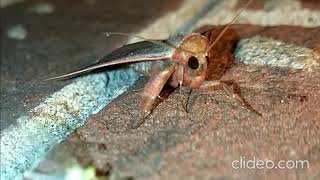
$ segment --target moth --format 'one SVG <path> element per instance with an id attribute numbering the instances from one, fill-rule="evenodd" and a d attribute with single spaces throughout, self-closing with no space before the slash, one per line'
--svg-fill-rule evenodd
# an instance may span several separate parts
<path id="1" fill-rule="evenodd" d="M 235 94 L 231 88 L 225 83 L 219 80 L 219 77 L 215 79 L 209 78 L 210 67 L 215 66 L 213 56 L 215 53 L 213 48 L 221 38 L 228 28 L 236 19 L 240 14 L 253 0 L 250 0 L 238 13 L 233 20 L 221 29 L 219 33 L 214 32 L 218 30 L 209 30 L 202 32 L 194 32 L 185 36 L 173 36 L 166 40 L 150 40 L 144 39 L 144 41 L 139 42 L 126 45 L 110 53 L 101 59 L 95 64 L 89 67 L 60 76 L 48 79 L 48 80 L 64 78 L 78 75 L 102 68 L 116 65 L 143 62 L 147 63 L 149 68 L 143 68 L 143 74 L 149 74 L 150 77 L 141 94 L 141 109 L 144 114 L 147 115 L 151 113 L 154 104 L 165 84 L 168 84 L 173 87 L 176 88 L 183 86 L 193 89 L 208 90 L 220 87 L 232 96 L 245 105 L 244 100 Z M 120 35 L 135 36 L 131 34 L 115 33 L 109 33 L 106 35 Z M 212 34 L 218 34 L 217 38 L 212 38 Z M 254 111 L 251 107 L 250 110 Z"/>

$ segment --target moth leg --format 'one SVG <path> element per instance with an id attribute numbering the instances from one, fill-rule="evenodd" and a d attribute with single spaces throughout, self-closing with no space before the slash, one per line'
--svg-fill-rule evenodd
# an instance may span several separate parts
<path id="1" fill-rule="evenodd" d="M 159 95 L 157 97 L 158 99 L 163 101 L 165 98 L 164 98 Z"/>
<path id="2" fill-rule="evenodd" d="M 202 85 L 201 85 L 199 89 L 200 89 L 202 94 L 209 94 L 216 90 L 220 89 L 222 88 L 224 83 L 220 81 L 216 80 L 213 80 L 209 81 L 204 81 Z M 228 94 L 230 95 L 229 91 Z"/>
<path id="3" fill-rule="evenodd" d="M 149 75 L 151 78 L 156 76 L 161 72 L 163 68 L 162 67 L 160 64 L 153 64 L 151 67 L 150 73 Z M 143 90 L 144 88 L 143 86 L 142 88 L 132 90 L 134 91 L 132 92 L 138 92 Z M 161 99 L 160 95 L 159 94 L 158 98 Z"/>
<path id="4" fill-rule="evenodd" d="M 141 95 L 141 102 L 140 104 L 143 115 L 143 117 L 138 123 L 138 124 L 133 125 L 133 128 L 138 128 L 145 120 L 151 112 L 153 109 L 153 105 L 155 101 L 158 97 L 162 89 L 166 83 L 172 75 L 175 69 L 175 64 L 170 65 L 170 66 L 156 74 L 153 74 L 145 85 L 145 86 Z"/>
<path id="5" fill-rule="evenodd" d="M 162 89 L 171 76 L 174 71 L 174 65 L 170 66 L 166 69 L 162 71 L 150 78 L 150 79 L 146 84 L 141 95 L 141 109 L 147 114 L 149 114 L 151 112 L 152 108 L 152 106 L 154 102 L 160 93 Z"/>
<path id="6" fill-rule="evenodd" d="M 225 91 L 227 95 L 233 98 L 238 102 L 244 107 L 255 114 L 259 116 L 261 116 L 263 115 L 256 110 L 243 98 L 241 94 L 240 89 L 235 83 L 231 81 L 227 83 L 221 81 L 217 81 L 217 80 L 215 81 L 208 81 L 204 82 L 202 86 L 199 88 L 203 91 L 207 92 L 215 90 L 219 88 L 221 88 Z M 237 87 L 238 91 L 234 91 Z"/>
<path id="7" fill-rule="evenodd" d="M 185 67 L 177 65 L 175 70 L 170 81 L 170 85 L 175 88 L 179 87 L 180 101 L 182 104 L 182 108 L 183 106 L 184 111 L 188 113 L 188 111 L 186 107 L 188 106 L 186 105 L 182 95 L 183 78 L 184 68 Z"/>
<path id="8" fill-rule="evenodd" d="M 189 109 L 188 104 L 189 106 L 190 99 L 193 91 L 191 88 L 188 93 L 188 96 L 186 102 L 184 106 L 185 111 L 188 113 L 190 112 Z"/>

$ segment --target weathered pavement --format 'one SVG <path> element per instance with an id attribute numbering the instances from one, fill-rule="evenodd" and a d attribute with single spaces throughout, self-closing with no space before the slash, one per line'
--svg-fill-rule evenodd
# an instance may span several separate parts
<path id="1" fill-rule="evenodd" d="M 181 99 L 186 99 L 186 93 L 175 92 L 156 108 L 152 116 L 138 130 L 132 130 L 130 124 L 137 120 L 139 93 L 130 91 L 116 100 L 102 111 L 88 120 L 84 127 L 78 130 L 53 153 L 59 155 L 69 152 L 83 165 L 94 164 L 103 171 L 111 170 L 112 176 L 162 179 L 181 178 L 247 178 L 245 177 L 260 178 L 317 179 L 319 175 L 319 111 L 314 107 L 319 107 L 319 72 L 294 71 L 287 69 L 247 66 L 238 65 L 225 74 L 224 79 L 237 81 L 243 95 L 249 103 L 265 116 L 261 118 L 254 116 L 221 91 L 208 95 L 193 95 L 190 115 L 184 112 L 181 105 Z M 14 119 L 33 106 L 43 97 L 62 87 L 65 83 L 45 84 L 38 85 L 38 77 L 54 76 L 80 67 L 115 47 L 109 43 L 122 44 L 118 39 L 104 39 L 101 32 L 108 30 L 113 31 L 129 30 L 136 31 L 146 24 L 136 24 L 142 17 L 159 17 L 162 11 L 155 11 L 162 3 L 164 12 L 174 7 L 163 2 L 154 4 L 154 8 L 142 13 L 139 9 L 146 5 L 142 1 L 125 7 L 121 5 L 130 2 L 122 1 L 110 6 L 104 6 L 99 3 L 89 9 L 86 4 L 69 3 L 75 8 L 70 9 L 61 2 L 56 5 L 57 14 L 41 16 L 39 24 L 39 15 L 22 16 L 26 6 L 33 1 L 15 5 L 4 10 L 8 17 L 5 24 L 26 22 L 26 25 L 36 29 L 28 32 L 29 38 L 36 39 L 35 43 L 29 39 L 22 41 L 5 40 L 4 56 L 2 60 L 1 79 L 2 97 L 6 103 L 1 104 L 5 117 L 1 116 L 1 124 L 6 119 Z M 311 162 L 310 169 L 296 170 L 232 170 L 230 162 L 241 157 L 278 160 L 283 159 L 306 159 Z M 253 16 L 254 12 L 245 12 L 240 22 L 252 22 L 246 19 L 250 14 L 253 23 L 268 25 L 272 22 L 293 24 L 307 26 L 317 25 L 317 20 L 307 12 L 297 11 L 296 15 L 306 13 L 305 18 L 287 18 L 280 15 L 277 19 L 257 16 Z M 210 22 L 218 24 L 228 21 L 228 16 L 217 13 Z M 315 1 L 305 1 L 302 6 L 318 12 L 319 3 Z M 265 11 L 267 15 L 274 16 L 277 11 L 269 4 Z M 38 170 L 46 173 L 46 163 L 51 162 L 56 165 L 57 156 L 53 156 L 54 161 L 46 161 Z M 293 39 L 309 35 L 297 32 L 294 36 L 288 33 Z M 299 44 L 300 46 L 307 45 L 314 39 L 310 37 Z M 3 128 L 15 122 L 5 121 Z M 43 63 L 43 57 L 48 58 L 49 65 Z M 47 34 L 51 34 L 53 38 L 46 41 Z M 27 99 L 25 108 L 20 101 Z M 63 13 L 68 11 L 71 15 L 66 17 Z M 261 9 L 261 3 L 255 3 L 257 7 Z M 130 6 L 133 13 L 127 13 Z M 2 37 L 6 36 L 6 32 L 2 32 Z M 148 7 L 153 7 L 148 1 Z M 203 24 L 209 24 L 205 19 Z M 114 14 L 120 15 L 115 19 Z"/>

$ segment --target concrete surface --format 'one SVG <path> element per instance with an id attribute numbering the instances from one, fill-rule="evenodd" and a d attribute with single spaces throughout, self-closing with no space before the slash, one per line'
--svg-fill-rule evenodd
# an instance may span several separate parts
<path id="1" fill-rule="evenodd" d="M 78 79 L 75 83 L 71 83 L 44 100 L 45 97 L 63 86 L 66 82 L 52 83 L 54 82 L 45 83 L 41 81 L 51 74 L 47 72 L 52 71 L 50 61 L 45 61 L 51 58 L 59 58 L 53 63 L 67 63 L 65 55 L 72 55 L 73 48 L 77 52 L 84 47 L 73 45 L 74 41 L 81 41 L 72 36 L 72 40 L 68 39 L 70 31 L 65 34 L 59 34 L 58 29 L 50 30 L 53 26 L 64 28 L 73 28 L 77 30 L 82 26 L 80 21 L 84 20 L 83 24 L 89 27 L 89 31 L 97 31 L 99 24 L 97 19 L 93 22 L 89 19 L 81 18 L 77 21 L 73 18 L 78 18 L 77 13 L 84 15 L 81 17 L 95 16 L 98 7 L 107 7 L 107 9 L 101 9 L 100 14 L 105 11 L 110 12 L 107 5 L 99 6 L 99 2 L 85 2 L 81 3 L 69 2 L 73 6 L 74 16 L 68 16 L 70 21 L 64 21 L 68 25 L 63 27 L 60 23 L 66 11 L 61 8 L 69 5 L 59 2 L 44 5 L 37 1 L 29 1 L 5 9 L 4 14 L 6 15 L 2 23 L 7 31 L 2 31 L 3 43 L 2 49 L 3 55 L 1 61 L 1 131 L 1 179 L 7 179 L 20 178 L 25 170 L 41 159 L 52 146 L 62 140 L 77 127 L 81 126 L 89 115 L 98 111 L 107 103 L 122 92 L 137 79 L 138 75 L 131 70 L 115 70 L 106 74 L 102 73 Z M 85 30 L 81 28 L 81 37 L 85 46 L 90 45 Z M 149 18 L 155 17 L 163 12 L 170 10 L 169 6 L 162 11 L 152 12 L 149 17 L 147 12 L 142 13 Z M 105 30 L 101 30 L 100 37 L 100 43 L 92 38 L 91 42 L 95 46 L 107 39 L 103 35 Z M 109 39 L 109 44 L 107 48 L 101 47 L 100 51 L 117 46 L 116 42 Z M 47 25 L 41 23 L 41 18 L 45 19 L 46 17 L 51 19 Z M 82 14 L 82 8 L 87 9 L 90 5 L 91 11 L 87 11 L 88 14 Z M 59 40 L 63 41 L 68 40 L 70 44 L 59 44 Z M 87 64 L 97 59 L 89 58 L 87 54 Z M 107 27 L 101 23 L 101 28 L 105 28 L 109 31 L 114 31 Z M 21 103 L 29 100 L 33 101 L 29 104 Z M 101 20 L 109 20 L 103 16 Z M 146 22 L 146 18 L 139 23 Z M 124 22 L 124 26 L 131 27 Z M 135 23 L 132 27 L 137 28 Z"/>
<path id="2" fill-rule="evenodd" d="M 52 1 L 51 4 L 55 7 L 55 11 L 50 14 L 37 14 L 30 12 L 30 8 L 38 5 L 42 1 L 30 0 L 20 3 L 1 9 L 2 19 L 1 44 L 2 42 L 1 75 L 1 130 L 14 123 L 14 120 L 26 112 L 33 107 L 45 96 L 59 89 L 69 82 L 62 82 L 64 81 L 45 83 L 41 82 L 43 79 L 68 72 L 90 64 L 93 61 L 126 42 L 123 37 L 114 37 L 106 38 L 103 32 L 110 31 L 115 31 L 134 32 L 142 28 L 150 21 L 178 5 L 180 3 L 155 2 L 148 5 L 149 8 L 142 12 L 138 10 L 145 7 L 145 1 L 138 1 L 134 3 L 131 1 L 121 1 L 113 2 L 111 7 L 110 3 L 102 1 Z M 7 32 L 12 26 L 20 25 L 27 31 L 27 35 L 25 39 L 19 41 L 8 37 Z M 130 10 L 126 9 L 131 6 Z"/>
<path id="3" fill-rule="evenodd" d="M 241 86 L 241 91 L 248 102 L 264 114 L 266 118 L 254 117 L 221 91 L 205 96 L 195 95 L 190 109 L 200 113 L 185 114 L 180 107 L 181 96 L 186 97 L 186 91 L 181 94 L 175 91 L 155 111 L 142 127 L 137 130 L 132 130 L 130 124 L 138 119 L 136 104 L 139 98 L 137 92 L 130 92 L 120 98 L 93 117 L 64 143 L 55 149 L 52 153 L 62 155 L 64 162 L 75 158 L 83 165 L 93 164 L 103 172 L 110 172 L 112 177 L 125 177 L 162 179 L 167 178 L 194 178 L 198 177 L 209 178 L 245 178 L 249 177 L 256 178 L 310 178 L 318 178 L 319 147 L 318 122 L 319 112 L 312 107 L 318 106 L 319 76 L 318 72 L 297 72 L 286 69 L 258 68 L 251 66 L 239 66 L 230 70 L 225 76 L 225 80 L 235 80 Z M 61 74 L 67 71 L 86 65 L 92 60 L 119 45 L 120 41 L 113 39 L 105 40 L 100 33 L 106 31 L 105 28 L 110 27 L 111 31 L 128 30 L 136 31 L 145 24 L 136 24 L 139 18 L 160 16 L 162 12 L 175 7 L 180 3 L 173 4 L 156 2 L 145 11 L 145 2 L 134 3 L 125 1 L 118 2 L 110 6 L 102 6 L 103 1 L 84 1 L 80 3 L 59 1 L 54 1 L 55 13 L 40 16 L 25 9 L 38 1 L 29 1 L 4 9 L 5 17 L 3 23 L 8 28 L 21 23 L 27 31 L 27 36 L 19 41 L 6 38 L 6 32 L 1 32 L 5 45 L 1 69 L 1 97 L 5 106 L 1 105 L 1 125 L 3 129 L 14 123 L 14 119 L 34 106 L 45 96 L 62 87 L 66 83 L 60 82 L 53 84 L 40 84 L 34 79 Z M 232 171 L 229 161 L 240 156 L 267 158 L 278 160 L 284 158 L 304 158 L 312 161 L 312 168 L 305 171 Z M 287 14 L 278 18 L 274 24 L 294 24 L 304 26 L 319 26 L 317 3 L 313 1 L 312 9 L 301 9 L 301 7 L 310 7 L 311 1 L 305 1 L 307 6 L 301 6 L 295 0 L 293 5 L 286 9 Z M 274 20 L 274 15 L 268 18 L 269 14 L 283 12 L 283 7 L 276 3 L 258 13 L 251 10 L 245 11 L 239 22 L 261 24 L 271 24 Z M 222 24 L 228 21 L 235 12 L 233 8 L 235 1 L 228 1 L 220 11 L 201 23 L 208 24 Z M 176 27 L 156 21 L 142 31 L 153 37 L 153 30 L 172 32 Z M 55 173 L 45 168 L 49 163 L 63 167 L 55 156 L 41 164 L 37 172 Z M 50 64 L 43 64 L 45 56 Z M 305 39 L 303 44 L 308 44 L 311 39 Z M 127 6 L 134 12 L 128 14 Z M 74 8 L 66 8 L 66 3 Z M 109 47 L 108 42 L 116 43 Z M 27 100 L 25 106 L 20 102 Z M 95 54 L 90 58 L 87 54 Z M 65 17 L 65 12 L 71 13 Z M 61 65 L 68 64 L 63 69 Z M 111 23 L 106 25 L 105 20 Z M 142 82 L 137 88 L 142 87 Z"/>
<path id="4" fill-rule="evenodd" d="M 247 102 L 255 109 L 262 114 L 262 117 L 258 116 L 242 106 L 235 100 L 220 89 L 204 94 L 200 91 L 195 91 L 191 96 L 188 109 L 191 113 L 186 113 L 183 107 L 188 97 L 188 90 L 175 91 L 155 108 L 151 116 L 137 129 L 132 129 L 131 125 L 140 120 L 138 105 L 140 92 L 130 91 L 115 100 L 99 113 L 93 116 L 61 145 L 62 152 L 67 154 L 74 153 L 81 165 L 92 164 L 100 171 L 110 173 L 113 178 L 119 178 L 132 177 L 138 179 L 297 179 L 318 179 L 320 174 L 320 156 L 319 147 L 320 143 L 319 122 L 320 113 L 319 109 L 320 87 L 320 70 L 307 71 L 309 69 L 300 70 L 267 66 L 242 65 L 238 64 L 229 69 L 221 78 L 226 82 L 235 82 L 238 86 L 234 89 L 240 92 Z M 232 169 L 231 164 L 233 160 L 239 160 L 241 156 L 249 159 L 272 160 L 276 162 L 283 160 L 307 160 L 310 164 L 310 168 L 287 169 L 283 170 L 277 169 Z M 320 32 L 319 28 L 308 29 L 293 27 L 286 27 L 266 28 L 259 33 L 261 36 L 274 37 L 300 45 L 308 42 L 310 37 L 300 37 L 297 42 L 289 36 L 290 32 L 308 32 L 315 31 Z M 255 35 L 253 41 L 246 45 L 258 47 L 262 51 L 269 48 L 262 43 L 254 43 Z M 247 27 L 245 31 L 254 32 L 258 27 L 245 25 L 239 28 Z M 259 54 L 260 59 L 270 60 L 270 54 Z M 282 42 L 274 49 L 285 48 L 289 45 Z M 225 51 L 214 51 L 221 57 L 226 57 Z M 236 56 L 242 56 L 241 48 L 236 52 Z M 141 82 L 135 89 L 139 89 L 145 82 Z M 287 31 L 288 33 L 280 35 L 279 31 Z M 320 38 L 312 40 L 319 43 Z M 225 43 L 222 38 L 221 45 Z M 278 53 L 274 53 L 274 59 Z M 295 45 L 291 44 L 294 50 Z"/>

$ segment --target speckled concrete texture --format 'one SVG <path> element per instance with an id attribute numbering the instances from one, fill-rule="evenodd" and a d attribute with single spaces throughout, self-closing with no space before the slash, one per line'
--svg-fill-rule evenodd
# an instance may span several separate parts
<path id="1" fill-rule="evenodd" d="M 184 106 L 188 97 L 188 89 L 175 90 L 157 106 L 149 118 L 137 129 L 132 129 L 131 124 L 139 120 L 139 96 L 141 92 L 130 91 L 115 100 L 99 113 L 93 116 L 61 145 L 61 153 L 70 151 L 75 153 L 80 165 L 94 164 L 99 171 L 111 173 L 111 178 L 119 179 L 123 178 L 146 179 L 318 179 L 320 174 L 319 129 L 319 110 L 314 107 L 319 107 L 320 77 L 319 71 L 313 65 L 310 71 L 309 65 L 318 63 L 319 24 L 315 21 L 304 24 L 307 20 L 309 15 L 320 13 L 317 11 L 297 8 L 295 12 L 300 18 L 291 21 L 289 17 L 280 16 L 275 24 L 272 17 L 265 15 L 286 8 L 269 5 L 262 8 L 262 12 L 253 12 L 252 6 L 248 11 L 250 16 L 246 13 L 238 20 L 243 23 L 253 23 L 245 18 L 259 19 L 259 14 L 264 14 L 266 20 L 254 23 L 265 25 L 288 24 L 300 26 L 277 26 L 270 27 L 243 25 L 235 25 L 228 33 L 236 32 L 234 38 L 242 39 L 239 44 L 234 44 L 235 52 L 223 50 L 222 46 L 236 41 L 225 36 L 217 46 L 217 60 L 236 56 L 235 61 L 241 62 L 245 59 L 252 63 L 255 59 L 263 62 L 263 66 L 237 64 L 232 66 L 222 77 L 223 81 L 237 84 L 234 90 L 239 92 L 252 107 L 263 115 L 260 117 L 243 107 L 234 99 L 226 94 L 223 90 L 219 89 L 208 94 L 200 91 L 194 91 L 191 95 L 188 107 L 189 113 L 185 111 Z M 233 169 L 231 165 L 232 161 L 239 160 L 241 156 L 250 159 L 271 160 L 275 162 L 282 160 L 307 160 L 310 164 L 310 168 L 290 169 L 283 170 L 275 169 Z M 287 63 L 288 67 L 279 67 L 281 61 L 293 63 L 297 60 L 304 63 L 303 68 L 294 69 Z M 229 17 L 229 13 L 221 19 L 212 18 L 212 25 L 224 23 L 224 19 Z M 272 58 L 280 60 L 272 66 L 265 65 Z M 140 82 L 134 89 L 140 89 L 145 82 Z M 225 3 L 225 6 L 233 7 L 237 3 Z M 294 1 L 292 7 L 298 5 L 299 1 Z M 247 53 L 256 47 L 257 52 Z M 314 28 L 305 28 L 301 26 L 311 26 Z M 278 52 L 287 52 L 286 56 Z M 278 5 L 278 0 L 272 2 Z M 224 12 L 221 8 L 221 17 Z M 302 54 L 311 54 L 306 56 Z"/>
<path id="2" fill-rule="evenodd" d="M 132 85 L 139 76 L 130 69 L 116 70 L 111 71 L 106 74 L 97 74 L 80 78 L 66 85 L 69 82 L 42 82 L 42 80 L 55 74 L 64 73 L 72 68 L 84 66 L 81 59 L 88 63 L 94 59 L 91 55 L 97 52 L 88 50 L 97 48 L 103 55 L 120 44 L 123 39 L 113 40 L 103 36 L 103 31 L 119 28 L 132 30 L 145 22 L 149 18 L 155 17 L 164 12 L 174 7 L 174 3 L 161 10 L 155 1 L 154 5 L 159 11 L 153 11 L 140 13 L 131 13 L 129 18 L 123 21 L 124 25 L 119 27 L 115 22 L 120 21 L 112 16 L 104 16 L 100 20 L 92 21 L 89 17 L 95 17 L 103 15 L 105 11 L 119 15 L 119 9 L 110 12 L 110 6 L 97 6 L 104 3 L 103 1 L 79 2 L 72 2 L 56 1 L 45 4 L 34 1 L 26 1 L 26 2 L 6 7 L 1 11 L 4 15 L 2 23 L 6 31 L 1 31 L 3 39 L 1 48 L 3 53 L 1 60 L 1 163 L 1 179 L 20 179 L 24 172 L 43 158 L 48 150 L 61 141 L 78 127 L 82 125 L 89 115 L 97 112 L 116 96 L 125 91 L 128 86 Z M 123 7 L 121 3 L 128 5 L 129 2 L 122 1 L 114 4 L 114 8 L 118 6 Z M 124 22 L 132 22 L 134 18 L 140 19 L 139 23 L 129 24 Z M 101 23 L 109 19 L 110 25 Z M 135 3 L 138 7 L 145 3 Z M 66 12 L 70 13 L 70 16 L 64 17 Z M 91 46 L 85 53 L 83 50 Z M 72 11 L 67 7 L 73 6 Z M 73 61 L 78 61 L 78 63 L 69 63 Z M 95 34 L 94 37 L 87 34 Z M 144 15 L 151 15 L 144 18 Z M 82 27 L 80 32 L 78 27 Z"/>
<path id="3" fill-rule="evenodd" d="M 152 113 L 138 129 L 132 129 L 132 124 L 140 120 L 139 101 L 140 90 L 146 80 L 141 81 L 128 92 L 114 100 L 100 112 L 90 117 L 83 127 L 79 128 L 66 140 L 52 151 L 45 161 L 41 162 L 34 172 L 41 174 L 60 174 L 64 169 L 64 163 L 75 159 L 85 167 L 89 165 L 95 166 L 98 174 L 107 174 L 112 179 L 130 178 L 141 179 L 259 179 L 317 179 L 320 173 L 319 154 L 319 110 L 314 107 L 319 107 L 320 75 L 317 66 L 319 51 L 319 37 L 311 34 L 319 34 L 319 10 L 304 7 L 304 1 L 270 1 L 255 3 L 244 12 L 237 22 L 242 23 L 262 25 L 277 25 L 274 27 L 258 27 L 240 24 L 238 31 L 239 35 L 237 41 L 228 41 L 228 37 L 222 38 L 217 48 L 217 57 L 233 59 L 235 54 L 237 62 L 262 62 L 263 66 L 236 64 L 222 75 L 222 80 L 229 84 L 235 85 L 234 89 L 255 109 L 263 115 L 260 117 L 243 107 L 235 100 L 220 90 L 205 94 L 197 90 L 191 94 L 187 113 L 183 107 L 188 97 L 188 89 L 177 90 L 169 89 L 172 93 L 159 104 Z M 192 14 L 194 1 L 186 1 L 177 12 L 164 16 L 158 21 L 154 21 L 140 31 L 133 30 L 146 37 L 155 39 L 164 37 L 178 29 L 181 23 L 174 20 L 186 19 Z M 310 168 L 294 170 L 251 170 L 247 169 L 235 170 L 231 168 L 231 162 L 241 156 L 248 158 L 279 160 L 301 159 L 310 161 Z M 233 0 L 228 1 L 213 9 L 212 13 L 201 21 L 195 28 L 205 25 L 219 25 L 230 21 L 242 3 Z M 43 122 L 42 117 L 53 117 L 66 115 L 44 110 L 45 115 L 41 114 L 42 110 L 32 113 Z M 298 60 L 301 68 L 277 67 L 284 58 L 286 63 Z M 53 129 L 66 135 L 64 126 L 48 127 L 50 134 Z M 73 102 L 56 106 L 64 110 L 73 107 Z M 66 114 L 67 119 L 77 117 L 77 107 L 70 115 Z M 241 30 L 252 29 L 248 36 L 241 36 Z M 277 59 L 273 67 L 267 65 L 270 59 Z M 61 167 L 59 172 L 49 168 L 53 165 Z M 296 51 L 311 55 L 301 57 Z M 284 28 L 278 25 L 298 25 Z M 93 15 L 88 22 L 100 17 Z M 236 42 L 242 39 L 235 52 Z M 27 39 L 31 36 L 27 25 Z M 223 44 L 231 48 L 223 51 Z M 75 54 L 81 56 L 80 50 L 75 50 Z M 297 26 L 314 27 L 310 29 Z M 289 52 L 285 57 L 282 52 Z M 90 107 L 82 112 L 89 112 Z M 301 66 L 308 65 L 306 70 Z M 74 27 L 82 27 L 80 23 Z M 252 48 L 257 49 L 253 53 Z M 93 37 L 88 36 L 87 40 Z"/>
<path id="4" fill-rule="evenodd" d="M 76 152 L 78 161 L 83 165 L 92 163 L 99 169 L 105 170 L 106 163 L 112 166 L 111 175 L 116 178 L 133 177 L 137 179 L 214 179 L 218 178 L 227 179 L 309 179 L 318 179 L 320 174 L 319 153 L 320 136 L 319 131 L 320 126 L 319 119 L 320 113 L 318 109 L 320 97 L 320 71 L 313 70 L 276 67 L 236 64 L 222 76 L 222 81 L 237 83 L 235 90 L 240 92 L 247 102 L 263 116 L 258 116 L 240 105 L 236 100 L 229 96 L 221 89 L 205 94 L 200 91 L 194 91 L 191 95 L 188 107 L 189 114 L 183 109 L 188 97 L 188 89 L 176 90 L 157 106 L 149 118 L 136 130 L 131 128 L 131 124 L 139 120 L 139 96 L 141 92 L 130 91 L 118 98 L 110 104 L 100 113 L 90 118 L 83 127 L 79 128 L 63 145 L 63 152 Z M 241 157 L 249 159 L 271 160 L 275 162 L 282 160 L 307 160 L 310 164 L 310 168 L 290 169 L 283 170 L 275 169 L 232 169 L 231 162 Z M 300 37 L 298 44 L 303 44 L 310 39 Z M 295 45 L 281 42 L 284 47 L 291 46 L 295 49 Z M 284 41 L 290 41 L 290 37 L 282 35 Z M 268 59 L 269 55 L 264 56 L 260 55 L 263 59 Z M 241 55 L 240 47 L 236 53 Z M 274 57 L 283 55 L 273 53 Z M 251 45 L 249 41 L 242 42 Z M 133 89 L 139 89 L 143 82 L 139 86 Z M 292 30 L 299 31 L 293 26 Z M 221 58 L 226 56 L 220 53 Z M 275 40 L 269 39 L 271 43 Z"/>
<path id="5" fill-rule="evenodd" d="M 111 71 L 106 74 L 98 74 L 77 79 L 74 83 L 69 84 L 54 94 L 32 110 L 28 116 L 21 117 L 17 120 L 17 124 L 1 131 L 1 179 L 6 179 L 21 178 L 24 172 L 45 156 L 46 152 L 54 145 L 58 143 L 64 139 L 77 128 L 83 125 L 85 121 L 91 114 L 99 112 L 104 106 L 114 98 L 124 92 L 128 87 L 132 85 L 139 76 L 134 71 L 122 70 Z"/>
<path id="6" fill-rule="evenodd" d="M 236 51 L 237 51 L 236 55 L 235 55 L 239 62 L 239 63 L 259 65 L 261 66 L 265 65 L 285 68 L 300 69 L 306 69 L 311 71 L 316 70 L 320 70 L 320 54 L 313 50 L 308 48 L 305 48 L 290 44 L 283 43 L 282 41 L 279 41 L 268 38 L 264 38 L 259 36 L 256 36 L 250 39 L 243 39 L 238 43 Z"/>

